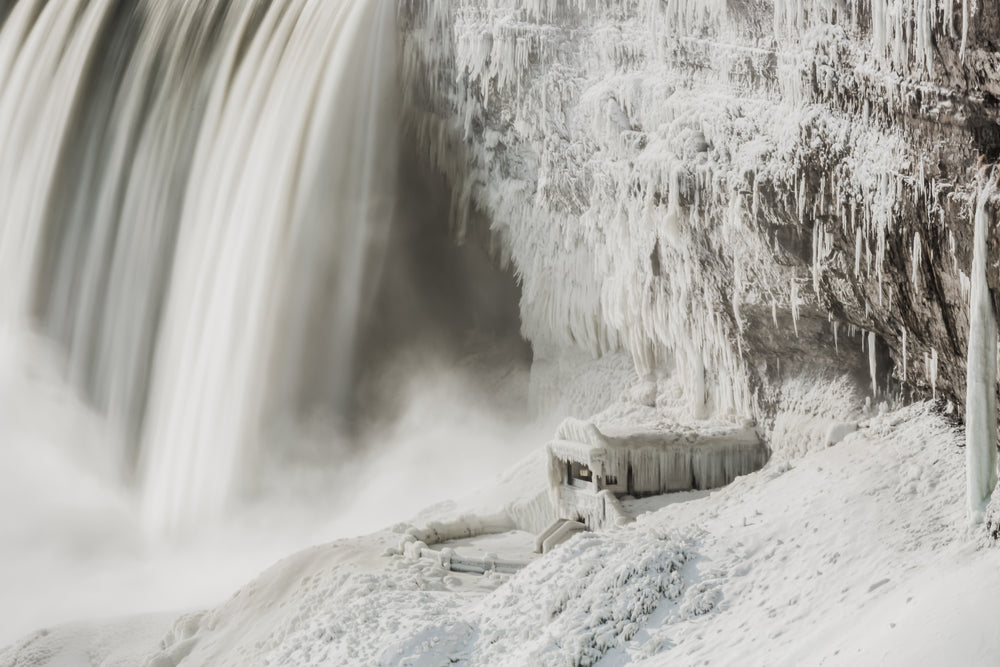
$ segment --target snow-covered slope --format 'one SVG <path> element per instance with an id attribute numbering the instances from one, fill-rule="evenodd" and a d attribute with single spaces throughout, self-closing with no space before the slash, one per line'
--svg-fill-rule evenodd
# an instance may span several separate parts
<path id="1" fill-rule="evenodd" d="M 621 529 L 579 535 L 513 576 L 456 574 L 430 561 L 391 555 L 399 534 L 390 531 L 310 549 L 280 562 L 215 609 L 181 617 L 158 645 L 146 633 L 129 637 L 127 651 L 148 656 L 150 665 L 444 665 L 665 664 L 989 664 L 1000 649 L 988 612 L 1000 591 L 1000 553 L 980 549 L 964 522 L 961 434 L 923 403 L 865 420 L 839 443 L 789 460 L 778 461 L 709 495 L 669 505 Z M 36 635 L 0 654 L 0 663 L 28 667 L 60 663 L 87 652 L 93 665 L 123 645 L 105 640 L 111 630 L 81 634 L 77 627 Z"/>

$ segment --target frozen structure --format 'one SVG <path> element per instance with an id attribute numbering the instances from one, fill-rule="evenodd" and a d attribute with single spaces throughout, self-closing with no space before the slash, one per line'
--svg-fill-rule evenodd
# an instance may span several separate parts
<path id="1" fill-rule="evenodd" d="M 515 528 L 507 511 L 487 517 L 464 516 L 448 523 L 434 522 L 423 528 L 411 526 L 406 528 L 397 547 L 387 549 L 388 555 L 403 555 L 413 560 L 426 559 L 449 571 L 482 574 L 493 572 L 501 574 L 512 574 L 524 568 L 529 562 L 499 557 L 496 553 L 487 552 L 480 557 L 460 555 L 451 547 L 433 548 L 437 544 L 451 540 L 506 532 Z"/>
<path id="2" fill-rule="evenodd" d="M 546 447 L 550 494 L 560 523 L 568 521 L 577 522 L 593 530 L 623 524 L 631 519 L 618 502 L 617 498 L 625 495 L 637 497 L 681 491 L 713 489 L 729 484 L 735 477 L 759 470 L 768 461 L 769 451 L 753 428 L 725 424 L 707 423 L 654 430 L 634 430 L 606 427 L 602 430 L 592 423 L 568 418 L 560 425 L 555 438 Z M 544 543 L 552 533 L 543 533 L 539 540 Z"/>

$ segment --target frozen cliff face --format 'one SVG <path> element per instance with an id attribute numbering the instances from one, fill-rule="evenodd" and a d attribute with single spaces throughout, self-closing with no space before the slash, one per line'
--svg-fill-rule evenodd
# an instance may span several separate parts
<path id="1" fill-rule="evenodd" d="M 460 238 L 469 225 L 489 224 L 499 259 L 511 261 L 523 285 L 522 327 L 541 361 L 578 347 L 597 355 L 619 350 L 629 352 L 640 377 L 675 369 L 687 378 L 692 412 L 755 413 L 770 401 L 772 381 L 801 367 L 852 372 L 880 398 L 889 391 L 964 401 L 973 213 L 981 161 L 1000 158 L 1000 8 L 994 3 L 947 0 L 632 0 L 409 0 L 401 10 L 406 123 L 428 166 L 443 172 L 453 188 L 452 221 Z"/>

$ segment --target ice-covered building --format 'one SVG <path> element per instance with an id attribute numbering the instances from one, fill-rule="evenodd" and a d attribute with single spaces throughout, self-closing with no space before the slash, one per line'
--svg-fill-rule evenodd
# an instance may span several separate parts
<path id="1" fill-rule="evenodd" d="M 553 441 L 546 446 L 550 487 L 557 515 L 560 519 L 580 522 L 592 529 L 618 524 L 629 519 L 617 499 L 624 495 L 639 497 L 680 491 L 712 489 L 726 485 L 737 477 L 760 469 L 768 461 L 769 451 L 753 428 L 721 423 L 702 422 L 697 425 L 680 425 L 640 431 L 611 427 L 600 429 L 592 423 L 568 418 L 560 426 Z"/>

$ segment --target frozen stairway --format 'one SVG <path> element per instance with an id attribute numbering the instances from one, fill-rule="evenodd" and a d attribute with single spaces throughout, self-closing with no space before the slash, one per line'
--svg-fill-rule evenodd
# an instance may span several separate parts
<path id="1" fill-rule="evenodd" d="M 587 530 L 586 526 L 582 523 L 578 521 L 567 519 L 558 519 L 553 523 L 536 538 L 535 549 L 537 553 L 547 553 L 560 544 L 564 542 L 574 535 Z"/>

